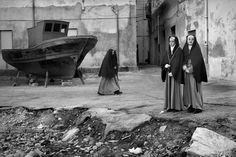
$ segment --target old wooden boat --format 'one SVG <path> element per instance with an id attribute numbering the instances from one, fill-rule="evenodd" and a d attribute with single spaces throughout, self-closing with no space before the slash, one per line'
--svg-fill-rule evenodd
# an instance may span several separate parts
<path id="1" fill-rule="evenodd" d="M 29 48 L 25 49 L 8 49 L 2 50 L 2 56 L 5 61 L 19 70 L 24 72 L 28 74 L 44 77 L 47 75 L 50 78 L 72 79 L 77 69 L 81 63 L 88 52 L 96 46 L 97 40 L 96 36 L 90 35 L 67 36 L 68 32 L 69 22 L 64 21 L 50 20 L 45 20 L 38 23 L 37 22 L 37 26 L 28 29 Z"/>

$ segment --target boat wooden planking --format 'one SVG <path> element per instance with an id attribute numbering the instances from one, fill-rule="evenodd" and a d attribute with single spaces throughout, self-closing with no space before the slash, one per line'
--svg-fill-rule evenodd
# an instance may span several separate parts
<path id="1" fill-rule="evenodd" d="M 2 55 L 4 60 L 9 64 L 15 67 L 19 70 L 25 72 L 26 74 L 30 74 L 42 77 L 44 77 L 47 72 L 50 78 L 72 79 L 78 67 L 82 62 L 87 53 L 93 48 L 94 48 L 97 42 L 97 38 L 92 35 L 87 35 L 73 36 L 67 37 L 68 27 L 69 23 L 64 21 L 46 20 L 42 21 L 35 27 L 28 29 L 29 37 L 29 49 L 10 49 L 2 50 Z M 35 33 L 39 33 L 39 35 L 32 35 Z"/>

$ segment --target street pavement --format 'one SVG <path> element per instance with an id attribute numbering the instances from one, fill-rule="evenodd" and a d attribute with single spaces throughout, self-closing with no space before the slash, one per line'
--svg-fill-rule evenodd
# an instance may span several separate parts
<path id="1" fill-rule="evenodd" d="M 36 109 L 49 108 L 56 108 L 54 109 L 79 107 L 94 108 L 105 108 L 110 110 L 121 111 L 130 114 L 147 114 L 154 117 L 171 118 L 191 118 L 210 119 L 215 117 L 232 115 L 236 115 L 236 81 L 218 80 L 210 78 L 208 83 L 203 83 L 204 105 L 204 112 L 197 114 L 190 114 L 185 111 L 174 113 L 170 113 L 158 114 L 163 110 L 164 96 L 164 84 L 161 80 L 160 73 L 160 68 L 156 67 L 151 67 L 136 71 L 126 72 L 120 72 L 119 75 L 121 90 L 124 93 L 121 95 L 99 96 L 97 92 L 100 80 L 97 74 L 85 74 L 85 84 L 82 84 L 79 79 L 73 79 L 74 85 L 70 86 L 62 86 L 59 84 L 49 84 L 46 89 L 43 85 L 37 86 L 30 86 L 25 83 L 23 77 L 20 85 L 15 87 L 11 86 L 12 82 L 10 76 L 0 76 L 0 106 L 23 106 Z"/>

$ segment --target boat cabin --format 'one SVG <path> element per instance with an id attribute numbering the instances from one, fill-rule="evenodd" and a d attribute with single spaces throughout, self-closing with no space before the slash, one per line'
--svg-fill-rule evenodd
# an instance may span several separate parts
<path id="1" fill-rule="evenodd" d="M 28 29 L 28 40 L 29 48 L 34 46 L 42 42 L 43 41 L 56 38 L 63 37 L 67 36 L 69 24 L 70 23 L 65 21 L 51 20 L 45 20 L 38 22 L 36 26 Z"/>

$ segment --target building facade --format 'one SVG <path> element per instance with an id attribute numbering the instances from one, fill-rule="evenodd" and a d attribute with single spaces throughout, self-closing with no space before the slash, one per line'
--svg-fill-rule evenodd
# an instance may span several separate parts
<path id="1" fill-rule="evenodd" d="M 150 39 L 149 26 L 149 18 L 147 14 L 148 9 L 149 9 L 147 4 L 149 4 L 148 1 L 150 0 L 136 0 L 136 20 L 137 28 L 136 26 L 137 34 L 137 63 L 138 65 L 142 65 L 151 64 L 150 59 L 150 47 L 149 43 Z"/>
<path id="2" fill-rule="evenodd" d="M 96 68 L 100 66 L 106 51 L 110 48 L 117 49 L 120 67 L 136 67 L 136 0 L 56 0 L 51 1 L 45 0 L 0 0 L 0 49 L 19 49 L 28 48 L 28 41 L 27 28 L 32 27 L 42 20 L 61 20 L 70 22 L 68 36 L 90 34 L 97 36 L 98 40 L 96 47 L 87 54 L 80 67 Z M 0 56 L 0 69 L 11 69 L 12 67 L 6 64 Z"/>
<path id="3" fill-rule="evenodd" d="M 201 47 L 204 59 L 207 66 L 208 72 L 208 76 L 211 78 L 234 80 L 236 79 L 236 12 L 235 8 L 236 4 L 235 0 L 163 0 L 151 0 L 152 12 L 152 33 L 150 34 L 151 38 L 151 46 L 150 48 L 151 54 L 156 54 L 159 60 L 166 49 L 168 44 L 167 40 L 169 35 L 174 34 L 180 39 L 180 45 L 183 46 L 186 39 L 186 35 L 190 33 L 195 34 L 199 43 Z"/>

